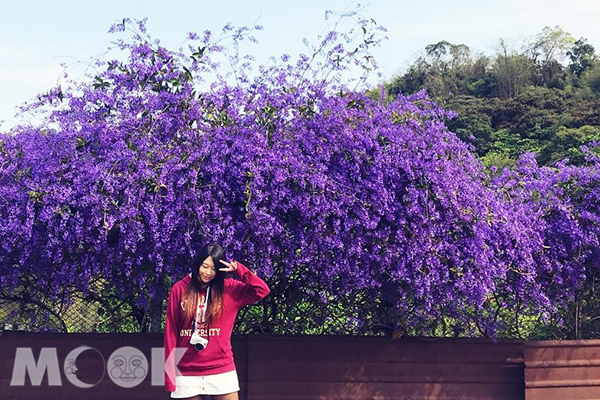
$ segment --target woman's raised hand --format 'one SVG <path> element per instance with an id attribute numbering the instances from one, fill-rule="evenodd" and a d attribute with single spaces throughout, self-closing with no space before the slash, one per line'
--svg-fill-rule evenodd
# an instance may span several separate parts
<path id="1" fill-rule="evenodd" d="M 238 265 L 236 261 L 234 261 L 230 262 L 230 263 L 223 260 L 220 260 L 220 262 L 224 264 L 227 268 L 224 267 L 219 269 L 220 271 L 225 272 L 232 272 L 238 269 Z"/>

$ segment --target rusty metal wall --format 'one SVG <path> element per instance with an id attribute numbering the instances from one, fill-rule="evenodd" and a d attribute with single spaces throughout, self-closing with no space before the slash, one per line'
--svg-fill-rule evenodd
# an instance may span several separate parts
<path id="1" fill-rule="evenodd" d="M 494 343 L 488 340 L 468 339 L 409 339 L 393 340 L 381 337 L 288 337 L 256 336 L 248 342 L 248 389 L 249 399 L 256 400 L 294 399 L 301 400 L 348 399 L 379 399 L 431 400 L 435 399 L 510 400 L 524 399 L 523 364 L 523 342 L 501 341 Z"/>
<path id="2" fill-rule="evenodd" d="M 459 399 L 464 400 L 539 400 L 600 399 L 600 341 L 523 342 L 517 341 L 474 339 L 391 339 L 382 337 L 294 336 L 234 336 L 233 345 L 241 388 L 240 399 L 259 400 L 279 399 L 318 400 L 330 399 L 425 400 Z M 87 350 L 77 360 L 77 367 L 84 373 L 77 377 L 92 382 L 98 378 L 88 371 L 100 370 L 114 350 L 130 345 L 140 350 L 150 361 L 153 348 L 162 347 L 162 334 L 42 334 L 5 332 L 0 337 L 0 399 L 167 399 L 170 395 L 160 386 L 151 386 L 151 370 L 141 384 L 129 389 L 120 387 L 110 380 L 107 372 L 91 390 L 78 388 L 69 383 L 62 368 L 65 358 L 70 351 L 84 344 L 97 349 L 104 359 Z M 25 386 L 10 386 L 17 347 L 31 347 L 36 360 L 42 348 L 57 348 L 63 386 L 48 386 L 47 374 L 39 386 L 32 386 L 27 377 Z"/>
<path id="3" fill-rule="evenodd" d="M 577 340 L 575 341 L 543 341 L 526 343 L 524 350 L 525 370 L 526 400 L 600 400 L 600 340 Z"/>

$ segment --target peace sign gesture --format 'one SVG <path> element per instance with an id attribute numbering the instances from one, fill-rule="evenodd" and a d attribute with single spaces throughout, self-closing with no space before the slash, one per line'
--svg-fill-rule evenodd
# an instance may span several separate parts
<path id="1" fill-rule="evenodd" d="M 238 269 L 238 265 L 236 261 L 233 261 L 230 263 L 223 260 L 220 260 L 220 262 L 224 264 L 227 268 L 220 268 L 219 270 L 223 272 L 232 272 L 237 270 Z"/>

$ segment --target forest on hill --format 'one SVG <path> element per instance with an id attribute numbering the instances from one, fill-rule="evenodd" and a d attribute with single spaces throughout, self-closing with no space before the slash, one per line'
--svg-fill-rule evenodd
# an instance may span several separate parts
<path id="1" fill-rule="evenodd" d="M 455 111 L 458 116 L 448 122 L 448 127 L 464 141 L 468 142 L 487 167 L 513 166 L 519 155 L 525 152 L 535 152 L 539 165 L 551 165 L 559 160 L 568 158 L 570 164 L 579 165 L 585 159 L 580 146 L 600 140 L 600 61 L 595 49 L 585 38 L 576 39 L 559 26 L 545 28 L 531 40 L 516 48 L 500 38 L 494 54 L 473 53 L 467 44 L 454 44 L 444 40 L 425 47 L 423 55 L 412 62 L 406 71 L 385 84 L 385 89 L 388 100 L 394 99 L 398 93 L 409 94 L 424 90 L 444 108 Z M 380 89 L 373 89 L 370 93 L 373 97 L 380 98 Z"/>

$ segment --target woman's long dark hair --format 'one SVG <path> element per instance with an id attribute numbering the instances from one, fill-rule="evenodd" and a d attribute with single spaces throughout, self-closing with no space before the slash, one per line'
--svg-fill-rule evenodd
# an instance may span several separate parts
<path id="1" fill-rule="evenodd" d="M 226 266 L 219 261 L 225 259 L 224 249 L 219 244 L 210 243 L 201 248 L 192 259 L 190 268 L 192 276 L 191 281 L 184 295 L 185 303 L 185 311 L 189 319 L 195 318 L 197 308 L 198 308 L 199 295 L 201 290 L 201 283 L 199 277 L 199 269 L 205 259 L 210 256 L 214 263 L 216 275 L 210 284 L 211 287 L 206 314 L 207 322 L 211 325 L 222 316 L 223 302 L 224 280 L 226 274 L 219 269 Z"/>

